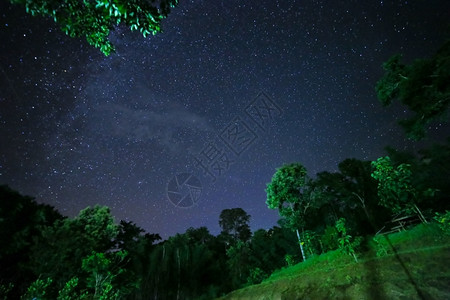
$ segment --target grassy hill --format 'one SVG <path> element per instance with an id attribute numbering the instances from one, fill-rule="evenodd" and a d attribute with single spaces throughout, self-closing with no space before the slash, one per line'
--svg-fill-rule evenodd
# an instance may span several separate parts
<path id="1" fill-rule="evenodd" d="M 267 279 L 260 284 L 249 286 L 233 292 L 221 298 L 221 300 L 236 299 L 256 300 L 295 299 L 419 299 L 450 299 L 450 236 L 439 229 L 436 224 L 416 226 L 410 230 L 384 236 L 379 236 L 379 243 L 371 241 L 357 263 L 353 258 L 338 251 L 333 251 L 308 259 L 307 261 L 274 273 Z"/>

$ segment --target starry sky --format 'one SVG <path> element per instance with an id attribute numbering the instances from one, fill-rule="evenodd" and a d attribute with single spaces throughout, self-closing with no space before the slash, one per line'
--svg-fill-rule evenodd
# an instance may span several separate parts
<path id="1" fill-rule="evenodd" d="M 450 19 L 450 0 L 413 1 L 328 1 L 322 0 L 284 1 L 240 1 L 234 0 L 182 1 L 163 23 L 163 33 L 145 38 L 121 26 L 110 34 L 117 53 L 106 57 L 81 39 L 72 39 L 60 32 L 52 21 L 27 15 L 23 9 L 3 0 L 0 4 L 0 183 L 36 198 L 38 202 L 52 205 L 65 215 L 74 216 L 83 208 L 97 204 L 109 206 L 116 219 L 132 221 L 149 232 L 158 233 L 165 238 L 190 227 L 207 226 L 214 235 L 219 233 L 218 219 L 222 209 L 240 207 L 252 216 L 251 229 L 269 228 L 277 224 L 278 212 L 267 209 L 265 188 L 276 169 L 285 163 L 301 162 L 312 176 L 321 171 L 336 171 L 338 163 L 347 158 L 373 160 L 384 154 L 384 146 L 414 150 L 427 143 L 447 137 L 450 131 L 446 124 L 432 124 L 428 140 L 420 143 L 407 140 L 396 121 L 409 114 L 401 105 L 384 108 L 377 102 L 374 85 L 383 73 L 381 64 L 394 54 L 403 52 L 405 63 L 434 53 L 445 39 Z"/>

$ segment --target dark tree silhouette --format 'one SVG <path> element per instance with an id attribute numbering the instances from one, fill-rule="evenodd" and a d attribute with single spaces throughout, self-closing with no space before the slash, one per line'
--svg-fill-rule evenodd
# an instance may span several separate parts
<path id="1" fill-rule="evenodd" d="M 232 209 L 226 209 L 221 212 L 219 219 L 219 224 L 222 229 L 222 233 L 229 235 L 235 240 L 239 240 L 245 242 L 249 240 L 251 236 L 251 233 L 249 225 L 250 217 L 242 208 L 234 208 Z"/>
<path id="2" fill-rule="evenodd" d="M 395 55 L 382 65 L 385 71 L 384 76 L 377 82 L 376 89 L 377 94 L 380 101 L 384 106 L 388 106 L 395 100 L 399 100 L 403 105 L 407 106 L 410 111 L 414 113 L 412 117 L 400 121 L 400 125 L 404 128 L 408 136 L 417 140 L 424 137 L 429 124 L 434 121 L 448 121 L 448 109 L 450 101 L 450 41 L 447 41 L 431 58 L 417 60 L 409 65 L 401 64 L 401 55 Z"/>

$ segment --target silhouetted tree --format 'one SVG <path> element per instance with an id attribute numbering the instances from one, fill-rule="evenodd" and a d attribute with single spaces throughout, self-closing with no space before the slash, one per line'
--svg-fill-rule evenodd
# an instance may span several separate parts
<path id="1" fill-rule="evenodd" d="M 445 144 L 435 144 L 427 148 L 419 150 L 417 155 L 410 153 L 396 150 L 392 148 L 387 148 L 387 151 L 393 165 L 396 166 L 403 164 L 408 164 L 412 174 L 411 179 L 411 183 L 416 189 L 422 193 L 428 189 L 431 189 L 435 191 L 433 198 L 429 198 L 421 202 L 421 208 L 436 211 L 444 211 L 450 209 L 450 186 L 447 179 L 450 177 L 450 137 Z"/>
<path id="2" fill-rule="evenodd" d="M 317 174 L 317 179 L 313 182 L 322 192 L 322 205 L 321 209 L 322 219 L 326 219 L 326 225 L 333 226 L 338 219 L 342 217 L 346 218 L 351 228 L 357 230 L 360 235 L 376 232 L 378 227 L 385 222 L 385 213 L 383 207 L 378 205 L 377 186 L 377 181 L 371 175 L 372 171 L 371 162 L 367 162 L 354 159 L 346 159 L 338 165 L 339 171 L 335 173 L 323 172 Z"/>
<path id="3" fill-rule="evenodd" d="M 145 231 L 132 222 L 128 222 L 121 220 L 119 227 L 119 232 L 116 239 L 118 246 L 121 250 L 125 250 L 128 254 L 125 261 L 126 262 L 127 274 L 133 273 L 135 277 L 139 279 L 139 289 L 135 289 L 134 292 L 135 299 L 147 299 L 152 296 L 151 288 L 152 290 L 151 281 L 153 274 L 149 273 L 151 261 L 151 254 L 155 249 L 156 247 L 154 243 L 162 238 L 157 234 L 153 234 L 145 233 Z M 123 279 L 122 273 L 118 278 L 127 283 L 127 278 Z"/>
<path id="4" fill-rule="evenodd" d="M 251 236 L 251 231 L 248 223 L 249 223 L 251 216 L 246 213 L 242 208 L 233 208 L 231 209 L 224 209 L 221 213 L 219 219 L 219 224 L 222 229 L 222 233 L 231 236 L 235 240 L 239 240 L 245 242 L 249 240 Z"/>
<path id="5" fill-rule="evenodd" d="M 378 97 L 381 102 L 384 106 L 390 105 L 394 100 L 398 100 L 414 113 L 412 117 L 400 121 L 408 136 L 414 139 L 419 139 L 424 138 L 427 126 L 430 122 L 439 120 L 448 121 L 448 109 L 450 101 L 450 41 L 447 41 L 431 58 L 416 60 L 409 65 L 401 64 L 401 55 L 395 55 L 382 65 L 385 71 L 384 76 L 377 82 L 376 89 Z"/>
<path id="6" fill-rule="evenodd" d="M 0 189 L 0 284 L 7 286 L 11 283 L 14 287 L 10 292 L 10 298 L 19 298 L 19 295 L 24 294 L 26 288 L 35 278 L 28 266 L 30 262 L 31 249 L 40 234 L 41 230 L 47 226 L 52 226 L 55 221 L 63 219 L 62 215 L 57 212 L 53 207 L 46 205 L 36 203 L 34 199 L 30 197 L 21 195 L 7 186 L 3 184 Z"/>

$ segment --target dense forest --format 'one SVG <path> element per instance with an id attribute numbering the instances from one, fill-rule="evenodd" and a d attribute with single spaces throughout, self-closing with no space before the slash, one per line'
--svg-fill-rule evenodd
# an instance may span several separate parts
<path id="1" fill-rule="evenodd" d="M 3 299 L 104 299 L 211 299 L 243 286 L 260 282 L 274 271 L 300 262 L 311 257 L 331 250 L 340 249 L 357 260 L 358 254 L 378 231 L 389 232 L 391 216 L 409 216 L 418 223 L 439 221 L 448 226 L 450 187 L 447 182 L 450 175 L 450 142 L 419 151 L 418 155 L 387 149 L 389 155 L 373 162 L 347 159 L 340 163 L 338 173 L 322 172 L 310 179 L 301 164 L 286 165 L 277 170 L 267 187 L 268 207 L 279 209 L 281 217 L 279 225 L 268 230 L 260 229 L 252 233 L 249 226 L 250 216 L 241 208 L 223 209 L 218 222 L 223 231 L 215 237 L 205 227 L 193 228 L 162 241 L 158 234 L 148 233 L 131 222 L 116 222 L 107 207 L 96 206 L 84 209 L 74 218 L 64 217 L 51 206 L 36 203 L 31 197 L 23 196 L 4 185 L 0 191 L 0 259 L 1 279 L 0 294 Z"/>

